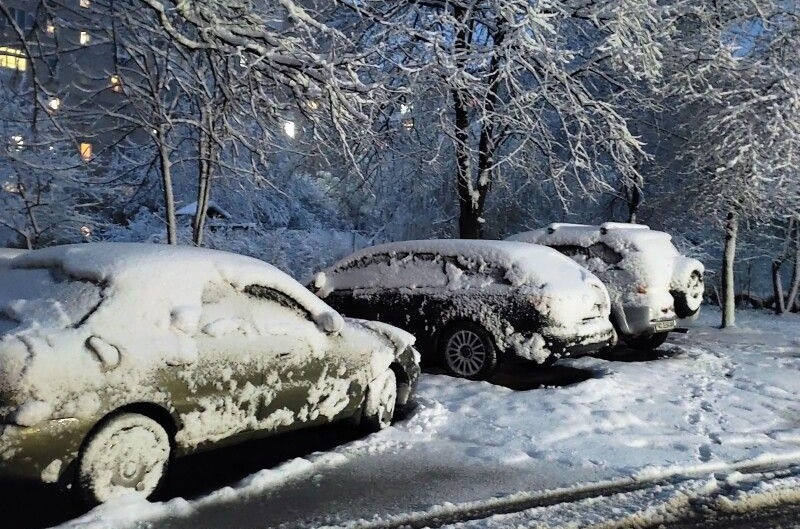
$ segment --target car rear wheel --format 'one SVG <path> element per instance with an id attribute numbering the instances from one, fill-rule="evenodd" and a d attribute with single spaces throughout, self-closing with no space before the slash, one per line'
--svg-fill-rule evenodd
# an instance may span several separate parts
<path id="1" fill-rule="evenodd" d="M 669 333 L 667 332 L 662 332 L 656 333 L 647 336 L 631 337 L 623 337 L 623 339 L 628 346 L 634 349 L 641 350 L 652 350 L 657 348 L 665 342 Z"/>
<path id="2" fill-rule="evenodd" d="M 99 504 L 121 495 L 132 493 L 148 498 L 154 494 L 164 482 L 171 455 L 171 444 L 169 435 L 162 425 L 147 416 L 134 413 L 122 413 L 107 420 L 90 437 L 81 452 L 78 463 L 77 488 L 83 499 L 90 504 Z"/>
<path id="3" fill-rule="evenodd" d="M 493 372 L 497 364 L 497 353 L 493 341 L 486 331 L 476 325 L 464 323 L 453 327 L 446 332 L 441 341 L 441 352 L 445 367 L 454 376 L 476 380 L 484 379 Z"/>
<path id="4" fill-rule="evenodd" d="M 383 375 L 371 383 L 368 388 L 363 413 L 362 424 L 365 430 L 369 432 L 376 432 L 388 428 L 391 424 L 394 416 L 397 399 L 397 381 L 394 372 L 389 368 Z"/>

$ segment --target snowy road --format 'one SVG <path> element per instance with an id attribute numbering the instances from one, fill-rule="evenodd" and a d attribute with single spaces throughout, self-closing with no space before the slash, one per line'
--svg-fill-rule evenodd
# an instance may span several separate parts
<path id="1" fill-rule="evenodd" d="M 363 526 L 369 520 L 378 526 L 432 519 L 435 515 L 490 507 L 485 513 L 450 520 L 482 518 L 464 525 L 468 527 L 503 527 L 484 515 L 534 506 L 545 490 L 561 488 L 566 497 L 583 487 L 613 486 L 639 509 L 661 499 L 660 493 L 674 489 L 681 498 L 690 484 L 712 492 L 720 481 L 733 490 L 740 473 L 764 466 L 782 468 L 800 462 L 800 318 L 794 315 L 780 319 L 767 314 L 743 313 L 737 330 L 722 332 L 708 327 L 719 315 L 708 312 L 687 336 L 676 335 L 657 355 L 614 361 L 587 358 L 567 362 L 561 367 L 532 376 L 522 365 L 508 370 L 491 384 L 470 382 L 439 375 L 425 375 L 419 389 L 419 408 L 407 419 L 380 434 L 347 442 L 252 474 L 232 487 L 224 487 L 188 500 L 178 498 L 162 503 L 122 501 L 101 507 L 66 524 L 75 527 L 131 527 L 143 519 L 156 527 L 178 528 Z M 565 504 L 570 510 L 585 506 L 589 513 L 600 507 L 596 500 L 581 500 Z M 547 525 L 558 527 L 557 507 L 535 507 L 556 509 L 543 518 Z M 492 506 L 519 500 L 517 508 L 492 511 Z M 793 491 L 797 480 L 792 475 L 781 485 Z M 538 382 L 554 385 L 534 388 Z M 213 453 L 205 461 L 213 465 Z"/>

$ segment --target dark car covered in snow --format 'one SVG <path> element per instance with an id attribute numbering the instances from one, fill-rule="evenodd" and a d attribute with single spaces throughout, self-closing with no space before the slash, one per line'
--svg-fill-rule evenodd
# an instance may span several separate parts
<path id="1" fill-rule="evenodd" d="M 590 354 L 615 343 L 616 335 L 609 321 L 609 297 L 603 284 L 587 270 L 550 248 L 504 241 L 445 240 L 427 240 L 390 243 L 364 249 L 344 259 L 315 276 L 309 288 L 333 307 L 348 316 L 379 320 L 405 329 L 415 335 L 423 358 L 439 359 L 452 375 L 477 379 L 488 377 L 502 359 L 511 354 L 543 365 L 562 357 Z"/>
<path id="2" fill-rule="evenodd" d="M 148 497 L 156 491 L 173 456 L 348 418 L 372 431 L 389 426 L 397 406 L 408 404 L 419 374 L 419 357 L 410 334 L 379 322 L 347 320 L 287 275 L 261 261 L 238 255 L 196 248 L 135 244 L 84 244 L 29 251 L 8 259 L 0 269 L 0 481 L 39 480 L 67 485 L 93 503 L 132 493 Z"/>

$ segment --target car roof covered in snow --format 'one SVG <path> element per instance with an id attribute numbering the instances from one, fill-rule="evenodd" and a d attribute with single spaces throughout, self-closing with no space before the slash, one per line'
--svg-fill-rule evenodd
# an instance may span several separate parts
<path id="1" fill-rule="evenodd" d="M 562 265 L 566 262 L 572 265 L 572 261 L 546 246 L 534 245 L 518 242 L 491 240 L 447 239 L 432 239 L 428 240 L 416 240 L 385 243 L 360 250 L 333 265 L 330 269 L 332 270 L 369 256 L 376 255 L 397 253 L 428 253 L 452 257 L 480 258 L 488 262 L 509 268 L 513 266 L 533 266 L 538 269 L 547 264 Z"/>
<path id="2" fill-rule="evenodd" d="M 220 251 L 194 247 L 157 244 L 127 243 L 86 243 L 72 245 L 56 246 L 25 252 L 7 262 L 12 268 L 56 268 L 74 278 L 125 289 L 137 290 L 139 299 L 149 296 L 169 302 L 199 304 L 203 289 L 211 281 L 224 281 L 239 289 L 254 284 L 278 290 L 296 299 L 316 318 L 332 309 L 288 275 L 269 264 L 254 258 Z"/>
<path id="3" fill-rule="evenodd" d="M 664 232 L 652 230 L 647 225 L 608 222 L 600 225 L 553 223 L 544 228 L 520 233 L 510 236 L 506 240 L 548 245 L 575 245 L 587 247 L 597 242 L 605 242 L 621 252 L 628 245 L 640 246 L 655 242 L 663 244 L 670 242 L 671 236 Z"/>

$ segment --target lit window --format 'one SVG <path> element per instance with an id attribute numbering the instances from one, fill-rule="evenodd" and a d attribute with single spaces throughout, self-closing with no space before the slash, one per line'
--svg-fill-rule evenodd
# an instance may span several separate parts
<path id="1" fill-rule="evenodd" d="M 400 109 L 400 114 L 403 115 L 410 113 L 413 109 L 413 105 L 402 103 L 401 102 Z"/>
<path id="2" fill-rule="evenodd" d="M 121 80 L 118 74 L 112 74 L 110 77 L 110 83 L 111 89 L 115 92 L 121 92 L 122 90 Z"/>
<path id="3" fill-rule="evenodd" d="M 60 108 L 61 102 L 60 98 L 56 97 L 51 97 L 48 101 L 47 105 L 49 109 L 53 111 L 57 111 Z"/>
<path id="4" fill-rule="evenodd" d="M 55 31 L 55 26 L 53 22 L 48 22 L 45 29 L 46 29 L 46 33 L 49 35 L 54 35 Z"/>
<path id="5" fill-rule="evenodd" d="M 91 0 L 79 0 L 79 4 L 81 8 L 89 8 L 91 5 Z"/>
<path id="6" fill-rule="evenodd" d="M 285 134 L 291 138 L 294 138 L 296 135 L 296 126 L 294 122 L 292 121 L 285 121 L 283 125 L 283 129 Z"/>
<path id="7" fill-rule="evenodd" d="M 79 151 L 81 158 L 85 161 L 89 161 L 92 157 L 92 143 L 80 143 L 79 147 Z"/>
<path id="8" fill-rule="evenodd" d="M 91 39 L 91 37 L 88 32 L 84 31 L 81 31 L 79 35 L 79 41 L 81 45 L 85 45 L 89 43 Z"/>
<path id="9" fill-rule="evenodd" d="M 0 67 L 22 71 L 26 70 L 27 66 L 27 59 L 23 51 L 8 47 L 0 47 Z"/>

